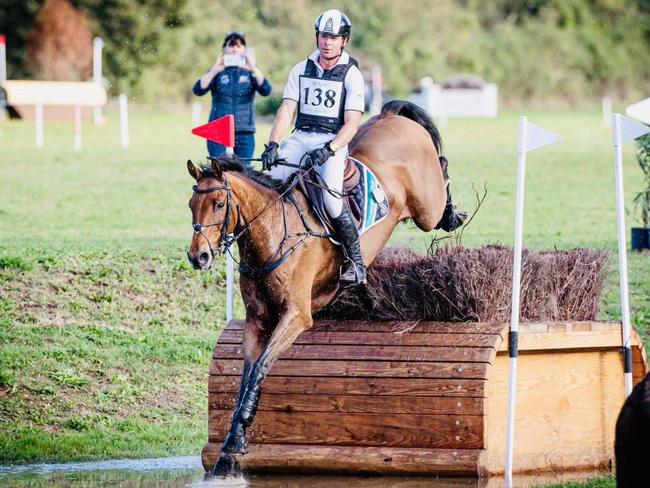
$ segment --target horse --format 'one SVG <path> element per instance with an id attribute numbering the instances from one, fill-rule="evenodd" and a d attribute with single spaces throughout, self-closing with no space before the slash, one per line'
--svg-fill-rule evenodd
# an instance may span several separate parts
<path id="1" fill-rule="evenodd" d="M 241 474 L 237 457 L 247 452 L 246 430 L 254 420 L 263 382 L 274 363 L 293 343 L 299 335 L 313 325 L 312 315 L 332 301 L 338 293 L 339 268 L 343 259 L 341 251 L 329 240 L 320 223 L 315 217 L 304 194 L 260 172 L 246 170 L 232 158 L 219 158 L 199 168 L 188 160 L 188 171 L 196 182 L 189 204 L 192 213 L 194 232 L 187 256 L 195 269 L 210 269 L 216 251 L 225 251 L 236 239 L 240 258 L 240 288 L 246 313 L 243 335 L 243 370 L 230 430 L 224 441 L 222 451 L 209 476 L 227 477 Z M 394 101 L 385 105 L 380 114 L 362 124 L 349 147 L 350 155 L 367 165 L 376 175 L 387 197 L 390 209 L 386 217 L 359 237 L 364 263 L 369 265 L 385 245 L 398 223 L 410 218 L 424 232 L 432 231 L 443 219 L 456 216 L 447 188 L 446 161 L 439 156 L 442 142 L 439 132 L 428 114 L 410 102 Z"/>
<path id="2" fill-rule="evenodd" d="M 648 441 L 650 434 L 650 372 L 644 379 L 636 385 L 624 403 L 618 416 L 615 431 L 615 451 L 617 488 L 633 488 L 647 486 L 647 474 L 646 470 L 648 458 Z"/>

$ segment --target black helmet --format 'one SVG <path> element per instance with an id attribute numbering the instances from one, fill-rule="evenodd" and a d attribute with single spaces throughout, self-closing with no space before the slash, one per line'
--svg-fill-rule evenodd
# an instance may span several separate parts
<path id="1" fill-rule="evenodd" d="M 348 17 L 340 11 L 336 9 L 331 9 L 318 16 L 315 22 L 315 28 L 316 34 L 322 33 L 337 36 L 350 36 L 351 28 L 351 23 Z"/>
<path id="2" fill-rule="evenodd" d="M 231 43 L 238 41 L 244 46 L 246 46 L 245 34 L 242 32 L 238 32 L 234 31 L 232 32 L 228 32 L 225 37 L 223 43 L 222 48 L 225 47 Z"/>

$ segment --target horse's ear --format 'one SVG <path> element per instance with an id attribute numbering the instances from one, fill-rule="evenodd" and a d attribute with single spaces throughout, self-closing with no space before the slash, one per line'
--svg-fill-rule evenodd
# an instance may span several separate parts
<path id="1" fill-rule="evenodd" d="M 220 181 L 223 177 L 223 171 L 218 160 L 215 158 L 211 158 L 211 162 L 212 168 L 214 171 L 217 177 Z"/>
<path id="2" fill-rule="evenodd" d="M 187 166 L 189 174 L 197 181 L 202 177 L 201 171 L 193 164 L 191 160 L 187 160 Z"/>

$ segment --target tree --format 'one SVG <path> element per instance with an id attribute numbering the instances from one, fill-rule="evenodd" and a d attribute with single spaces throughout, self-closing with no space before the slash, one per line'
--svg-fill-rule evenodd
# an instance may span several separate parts
<path id="1" fill-rule="evenodd" d="M 92 35 L 87 13 L 72 6 L 68 0 L 46 0 L 42 7 L 38 12 L 34 25 L 28 37 L 27 48 L 28 61 L 37 78 L 55 80 L 84 80 L 90 76 L 92 68 Z"/>

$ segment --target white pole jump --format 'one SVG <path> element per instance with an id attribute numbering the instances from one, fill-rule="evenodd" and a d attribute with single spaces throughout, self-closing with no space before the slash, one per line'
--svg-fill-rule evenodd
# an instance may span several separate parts
<path id="1" fill-rule="evenodd" d="M 6 39 L 5 35 L 0 34 L 0 85 L 4 85 L 7 79 L 6 55 Z"/>
<path id="2" fill-rule="evenodd" d="M 80 105 L 74 105 L 74 150 L 81 150 L 82 146 L 82 113 Z"/>
<path id="3" fill-rule="evenodd" d="M 372 96 L 370 104 L 370 115 L 378 115 L 381 110 L 383 98 L 382 77 L 382 70 L 380 65 L 374 65 L 372 69 L 372 77 L 371 81 L 372 91 Z"/>
<path id="4" fill-rule="evenodd" d="M 629 304 L 627 255 L 625 219 L 623 173 L 622 158 L 622 145 L 626 142 L 630 141 L 650 132 L 650 127 L 636 122 L 617 113 L 612 115 L 612 141 L 614 149 L 614 158 L 616 189 L 619 267 L 623 352 L 624 356 L 624 373 L 626 393 L 629 397 L 633 387 L 632 370 L 632 356 L 630 344 L 631 326 Z"/>
<path id="5" fill-rule="evenodd" d="M 611 101 L 609 97 L 602 97 L 602 107 L 603 125 L 606 127 L 611 127 L 612 119 L 612 105 Z"/>
<path id="6" fill-rule="evenodd" d="M 119 97 L 120 117 L 121 137 L 121 142 L 122 148 L 126 149 L 130 146 L 129 135 L 128 110 L 128 100 L 126 94 L 120 94 Z"/>
<path id="7" fill-rule="evenodd" d="M 512 475 L 513 471 L 516 394 L 517 362 L 518 358 L 518 334 L 520 310 L 521 276 L 523 244 L 523 228 L 525 185 L 526 156 L 528 152 L 560 141 L 558 136 L 544 129 L 528 123 L 526 117 L 522 116 L 519 121 L 518 136 L 517 159 L 518 164 L 517 175 L 513 268 L 511 315 L 509 338 L 509 381 L 506 454 L 504 474 L 506 487 L 513 487 Z"/>
<path id="8" fill-rule="evenodd" d="M 44 126 L 43 105 L 39 104 L 35 106 L 35 119 L 36 141 L 36 146 L 40 148 L 44 147 Z"/>
<path id="9" fill-rule="evenodd" d="M 98 85 L 102 86 L 102 50 L 104 46 L 103 40 L 99 37 L 95 37 L 93 41 L 93 82 Z M 94 107 L 93 118 L 95 125 L 100 125 L 102 120 L 102 108 L 99 106 Z"/>
<path id="10" fill-rule="evenodd" d="M 198 102 L 193 102 L 192 107 L 192 122 L 195 126 L 199 124 L 200 124 L 201 120 L 202 112 L 202 105 Z"/>

